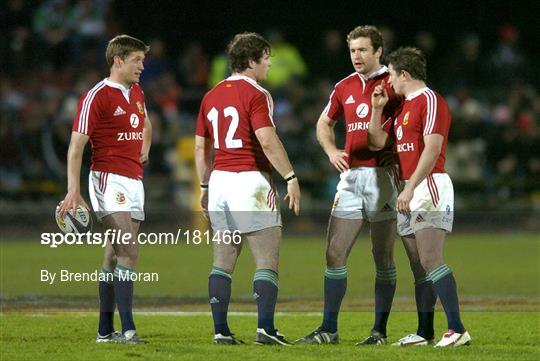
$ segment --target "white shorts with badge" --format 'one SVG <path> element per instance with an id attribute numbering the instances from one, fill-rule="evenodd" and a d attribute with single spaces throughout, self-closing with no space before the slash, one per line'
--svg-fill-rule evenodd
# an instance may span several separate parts
<path id="1" fill-rule="evenodd" d="M 350 169 L 340 174 L 340 181 L 337 187 L 337 191 L 332 209 L 332 216 L 339 218 L 350 219 L 363 219 L 370 222 L 376 222 L 388 220 L 396 218 L 396 212 L 397 186 L 399 182 L 397 170 L 396 166 L 389 166 L 387 167 L 358 167 Z"/>
<path id="2" fill-rule="evenodd" d="M 437 228 L 442 229 L 448 232 L 452 231 L 454 211 L 454 194 L 452 181 L 447 173 L 435 173 L 428 176 L 415 188 L 413 197 L 410 203 L 411 213 L 407 215 L 399 213 L 397 217 L 398 229 L 399 236 L 405 236 L 413 234 L 422 229 L 431 228 Z"/>
<path id="3" fill-rule="evenodd" d="M 142 181 L 112 173 L 92 170 L 89 175 L 89 192 L 91 203 L 99 221 L 104 217 L 110 214 L 120 212 L 131 212 L 131 218 L 142 221 L 145 219 L 144 208 L 144 189 Z"/>
<path id="4" fill-rule="evenodd" d="M 211 224 L 214 231 L 238 231 L 242 233 L 247 233 L 281 225 L 281 217 L 279 209 L 279 197 L 269 175 L 256 171 L 231 172 L 229 171 L 213 170 L 209 180 L 209 194 L 208 207 Z"/>

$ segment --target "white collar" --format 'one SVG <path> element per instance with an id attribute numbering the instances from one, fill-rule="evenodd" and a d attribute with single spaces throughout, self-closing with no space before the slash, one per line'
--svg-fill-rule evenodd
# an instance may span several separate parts
<path id="1" fill-rule="evenodd" d="M 257 84 L 257 82 L 253 79 L 247 76 L 238 74 L 239 75 L 232 75 L 225 79 L 229 81 L 240 80 L 245 80 L 252 83 Z"/>
<path id="2" fill-rule="evenodd" d="M 426 85 L 425 87 L 420 88 L 406 96 L 406 100 L 411 100 L 418 96 L 429 89 Z"/>
<path id="3" fill-rule="evenodd" d="M 124 85 L 112 81 L 107 78 L 104 79 L 105 84 L 109 86 L 120 90 L 122 93 L 127 102 L 129 103 L 129 99 L 131 87 L 129 88 L 124 87 Z"/>
<path id="4" fill-rule="evenodd" d="M 358 73 L 360 77 L 361 77 L 364 79 L 371 79 L 376 77 L 389 71 L 385 65 L 381 65 L 381 67 L 377 70 L 371 73 L 366 77 L 365 75 Z"/>
<path id="5" fill-rule="evenodd" d="M 129 88 L 127 88 L 123 85 L 119 83 L 111 81 L 110 79 L 106 78 L 104 80 L 106 85 L 119 89 L 123 91 L 128 91 L 128 93 L 131 89 L 131 87 Z"/>

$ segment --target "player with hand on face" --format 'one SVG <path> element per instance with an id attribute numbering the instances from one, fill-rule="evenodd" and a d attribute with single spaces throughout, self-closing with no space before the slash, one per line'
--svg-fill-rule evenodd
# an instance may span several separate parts
<path id="1" fill-rule="evenodd" d="M 393 252 L 396 224 L 395 204 L 397 192 L 395 163 L 384 161 L 384 153 L 371 150 L 368 141 L 368 127 L 371 111 L 371 92 L 389 78 L 388 69 L 380 63 L 384 45 L 380 31 L 375 26 L 358 26 L 346 36 L 354 72 L 336 84 L 329 101 L 317 123 L 317 137 L 330 162 L 341 174 L 328 227 L 326 258 L 326 269 L 324 273 L 324 312 L 322 324 L 315 330 L 295 343 L 302 344 L 338 343 L 338 315 L 347 285 L 347 258 L 364 223 L 369 223 L 373 257 L 376 268 L 375 291 L 375 321 L 369 336 L 361 341 L 357 345 L 377 345 L 386 343 L 386 327 L 396 287 L 396 271 L 393 258 Z M 345 117 L 346 135 L 345 150 L 338 149 L 335 142 L 334 126 L 341 117 Z M 403 101 L 389 88 L 390 100 L 383 111 L 386 116 L 391 116 Z M 384 131 L 390 131 L 390 123 L 386 123 Z"/>
<path id="2" fill-rule="evenodd" d="M 130 275 L 134 273 L 138 256 L 138 246 L 136 240 L 140 222 L 144 220 L 144 209 L 143 166 L 147 163 L 151 142 L 151 124 L 146 111 L 144 94 L 138 83 L 144 67 L 143 62 L 149 47 L 141 41 L 127 35 L 118 35 L 109 42 L 106 51 L 106 59 L 110 69 L 110 75 L 81 96 L 73 126 L 68 153 L 68 192 L 59 209 L 59 216 L 63 218 L 68 211 L 74 212 L 78 205 L 88 207 L 80 194 L 80 175 L 84 148 L 89 139 L 92 146 L 92 161 L 89 179 L 89 192 L 93 208 L 98 218 L 107 229 L 121 230 L 125 234 L 131 234 L 131 242 L 127 244 L 107 242 L 102 268 L 103 280 L 99 282 L 100 315 L 97 342 L 109 342 L 138 343 L 142 342 L 137 333 L 132 314 L 133 282 Z M 122 325 L 122 334 L 116 333 L 113 326 L 115 304 L 118 308 Z"/>
<path id="3" fill-rule="evenodd" d="M 235 36 L 228 46 L 228 53 L 232 75 L 219 83 L 203 97 L 197 122 L 195 141 L 195 155 L 197 171 L 201 184 L 201 207 L 209 216 L 214 233 L 213 264 L 208 283 L 209 297 L 214 323 L 214 344 L 234 345 L 244 343 L 234 337 L 226 320 L 231 293 L 232 274 L 243 243 L 247 241 L 254 257 L 256 269 L 253 284 L 254 296 L 258 306 L 258 324 L 255 341 L 260 344 L 285 345 L 289 344 L 274 326 L 274 314 L 278 290 L 278 273 L 279 251 L 282 236 L 278 194 L 271 178 L 271 172 L 274 167 L 287 183 L 287 196 L 290 208 L 298 215 L 300 208 L 300 191 L 299 184 L 283 145 L 277 135 L 273 120 L 273 101 L 270 93 L 257 83 L 264 81 L 271 66 L 271 45 L 257 33 L 242 33 Z M 225 242 L 224 234 L 235 232 L 241 233 L 242 242 Z M 215 156 L 212 161 L 212 147 Z"/>
<path id="4" fill-rule="evenodd" d="M 471 338 L 461 322 L 456 282 L 452 272 L 443 259 L 443 250 L 446 233 L 451 232 L 453 223 L 454 194 L 452 182 L 444 167 L 451 117 L 449 107 L 443 97 L 426 86 L 426 60 L 421 51 L 415 48 L 399 48 L 388 57 L 390 75 L 389 82 L 396 93 L 405 96 L 405 101 L 401 110 L 393 120 L 394 134 L 391 138 L 380 123 L 383 110 L 389 100 L 389 92 L 381 85 L 374 89 L 371 102 L 373 110 L 369 127 L 370 142 L 376 147 L 383 147 L 394 141 L 398 153 L 400 168 L 401 192 L 397 199 L 398 221 L 398 232 L 402 237 L 416 280 L 416 299 L 419 318 L 433 312 L 437 295 L 441 301 L 448 321 L 448 330 L 435 347 L 458 346 L 468 344 Z M 395 346 L 420 345 L 427 344 L 433 336 L 417 333 L 406 336 L 397 342 Z M 433 321 L 431 317 L 431 331 L 433 326 Z"/>

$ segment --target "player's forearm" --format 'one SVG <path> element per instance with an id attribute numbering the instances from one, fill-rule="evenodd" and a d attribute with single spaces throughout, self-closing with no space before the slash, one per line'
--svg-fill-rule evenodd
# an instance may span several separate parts
<path id="1" fill-rule="evenodd" d="M 332 152 L 337 150 L 335 139 L 335 135 L 334 131 L 333 126 L 321 120 L 318 120 L 316 128 L 316 136 L 319 143 L 327 155 L 328 155 Z"/>
<path id="2" fill-rule="evenodd" d="M 143 141 L 141 151 L 144 154 L 148 154 L 150 150 L 151 146 L 152 138 L 152 126 L 150 120 L 146 117 L 143 132 Z"/>
<path id="3" fill-rule="evenodd" d="M 84 148 L 81 148 L 70 145 L 69 150 L 68 148 L 67 165 L 68 189 L 68 193 L 80 193 L 80 177 L 82 162 Z"/>
<path id="4" fill-rule="evenodd" d="M 283 145 L 275 133 L 274 134 L 275 136 L 270 138 L 265 142 L 261 142 L 262 149 L 265 155 L 268 159 L 272 165 L 281 176 L 284 177 L 294 170 Z"/>
<path id="5" fill-rule="evenodd" d="M 421 155 L 417 166 L 415 170 L 409 180 L 410 185 L 415 188 L 419 184 L 430 174 L 434 167 L 439 156 L 440 152 L 440 148 L 436 145 L 426 145 L 426 149 L 425 147 Z"/>
<path id="6" fill-rule="evenodd" d="M 210 158 L 203 155 L 197 155 L 196 153 L 195 159 L 198 177 L 201 184 L 208 184 L 212 168 Z"/>
<path id="7" fill-rule="evenodd" d="M 212 168 L 211 155 L 210 142 L 205 139 L 203 140 L 196 140 L 195 149 L 195 161 L 197 174 L 200 182 L 204 184 L 208 184 L 209 179 Z"/>
<path id="8" fill-rule="evenodd" d="M 384 148 L 388 139 L 388 134 L 383 130 L 381 121 L 383 110 L 374 108 L 372 111 L 368 129 L 368 145 L 371 150 L 379 150 Z"/>

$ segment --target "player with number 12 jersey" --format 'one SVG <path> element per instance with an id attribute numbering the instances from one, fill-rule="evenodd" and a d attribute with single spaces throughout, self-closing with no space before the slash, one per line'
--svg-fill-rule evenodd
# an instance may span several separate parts
<path id="1" fill-rule="evenodd" d="M 255 131 L 260 128 L 269 126 L 274 127 L 272 116 L 273 110 L 273 101 L 270 94 L 255 81 L 247 76 L 235 75 L 229 77 L 218 84 L 204 96 L 200 109 L 197 125 L 196 134 L 203 137 L 211 137 L 215 153 L 213 170 L 236 171 L 258 171 L 271 172 L 271 166 L 255 136 Z"/>
<path id="2" fill-rule="evenodd" d="M 258 306 L 258 321 L 255 342 L 259 344 L 276 345 L 288 345 L 287 341 L 278 333 L 274 324 L 274 315 L 278 289 L 278 266 L 281 237 L 281 219 L 279 209 L 279 199 L 270 173 L 273 167 L 287 183 L 287 196 L 289 207 L 298 215 L 300 208 L 300 191 L 299 184 L 287 154 L 276 132 L 273 120 L 273 102 L 269 92 L 257 84 L 264 81 L 271 66 L 271 47 L 267 40 L 257 33 L 243 33 L 235 35 L 228 46 L 228 56 L 232 75 L 219 83 L 203 97 L 197 122 L 195 141 L 195 161 L 201 189 L 201 209 L 210 220 L 214 232 L 213 241 L 214 260 L 209 279 L 209 300 L 214 322 L 214 343 L 227 345 L 243 343 L 234 337 L 227 324 L 227 314 L 231 291 L 232 274 L 242 245 L 227 241 L 226 235 L 231 232 L 242 235 L 240 242 L 247 241 L 253 254 L 256 268 L 253 280 L 253 293 Z M 215 152 L 212 160 L 211 148 Z"/>

